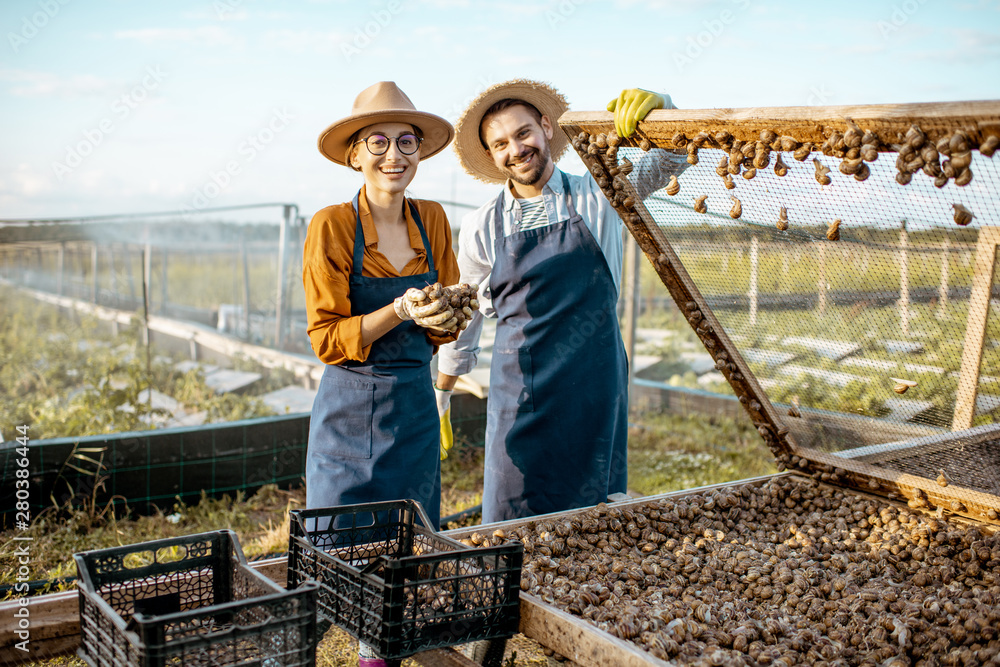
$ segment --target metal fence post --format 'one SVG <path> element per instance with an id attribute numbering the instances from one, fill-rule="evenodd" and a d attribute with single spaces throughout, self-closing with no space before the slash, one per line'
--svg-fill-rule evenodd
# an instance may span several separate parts
<path id="1" fill-rule="evenodd" d="M 287 268 L 287 255 L 288 233 L 293 217 L 297 212 L 297 207 L 293 205 L 285 205 L 280 229 L 278 257 L 278 277 L 276 311 L 275 348 L 281 349 L 285 342 L 287 323 L 288 295 L 288 281 L 285 275 Z"/>

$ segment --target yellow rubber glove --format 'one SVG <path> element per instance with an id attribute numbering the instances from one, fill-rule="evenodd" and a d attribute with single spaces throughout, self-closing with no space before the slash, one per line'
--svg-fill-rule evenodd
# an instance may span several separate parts
<path id="1" fill-rule="evenodd" d="M 454 441 L 453 432 L 450 419 L 450 403 L 453 392 L 450 390 L 445 390 L 439 389 L 435 384 L 434 391 L 440 422 L 440 457 L 443 461 L 448 455 L 448 451 L 454 446 Z"/>
<path id="2" fill-rule="evenodd" d="M 608 103 L 607 110 L 615 114 L 615 129 L 618 136 L 624 138 L 630 136 L 635 130 L 639 121 L 643 120 L 648 113 L 654 109 L 674 108 L 668 96 L 637 88 L 623 89 L 619 96 Z"/>
<path id="3" fill-rule="evenodd" d="M 440 420 L 440 456 L 441 460 L 447 459 L 449 450 L 453 447 L 454 443 L 453 431 L 450 419 L 450 405 Z"/>

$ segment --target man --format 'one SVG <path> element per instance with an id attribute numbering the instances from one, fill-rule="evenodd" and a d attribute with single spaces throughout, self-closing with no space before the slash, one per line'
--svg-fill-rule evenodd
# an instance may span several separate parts
<path id="1" fill-rule="evenodd" d="M 515 79 L 492 87 L 474 100 L 456 124 L 456 152 L 465 170 L 482 181 L 506 184 L 496 198 L 462 220 L 458 258 L 462 281 L 480 284 L 481 310 L 455 343 L 441 347 L 436 388 L 443 431 L 448 430 L 450 395 L 458 376 L 475 367 L 484 315 L 498 318 L 490 371 L 482 522 L 492 522 L 592 505 L 627 489 L 627 362 L 616 315 L 622 258 L 622 222 L 590 174 L 572 177 L 554 167 L 569 143 L 556 121 L 568 106 L 564 96 L 544 83 Z M 625 90 L 609 104 L 620 136 L 628 136 L 651 108 L 674 108 L 669 97 L 638 89 Z M 638 162 L 632 177 L 642 197 L 658 188 L 682 168 L 683 156 L 655 150 Z"/>

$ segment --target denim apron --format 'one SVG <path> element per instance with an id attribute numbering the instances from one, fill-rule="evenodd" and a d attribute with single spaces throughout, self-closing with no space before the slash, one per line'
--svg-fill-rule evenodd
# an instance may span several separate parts
<path id="1" fill-rule="evenodd" d="M 573 204 L 567 176 L 560 171 L 569 220 L 503 236 L 503 193 L 495 202 L 495 261 L 489 281 L 498 322 L 491 363 L 486 442 L 483 505 L 483 523 L 487 523 L 593 505 L 606 499 L 608 494 L 627 490 L 627 362 L 616 316 L 617 293 L 605 256 Z"/>
<path id="2" fill-rule="evenodd" d="M 312 410 L 306 465 L 307 509 L 400 499 L 414 499 L 422 504 L 437 531 L 440 511 L 440 484 L 439 427 L 429 365 L 433 349 L 422 328 L 407 320 L 373 343 L 366 362 L 350 361 L 326 366 Z M 438 280 L 430 243 L 415 204 L 407 202 L 427 253 L 429 271 L 418 275 L 383 278 L 362 276 L 364 236 L 359 210 L 359 193 L 352 201 L 357 220 L 350 282 L 351 316 L 369 314 L 387 305 L 411 287 L 421 288 Z"/>

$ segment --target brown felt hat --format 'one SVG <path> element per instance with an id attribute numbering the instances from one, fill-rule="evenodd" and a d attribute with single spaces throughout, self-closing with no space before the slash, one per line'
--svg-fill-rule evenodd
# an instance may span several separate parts
<path id="1" fill-rule="evenodd" d="M 423 135 L 421 146 L 421 160 L 431 157 L 445 148 L 453 139 L 455 132 L 453 126 L 445 119 L 430 113 L 418 111 L 405 93 L 393 82 L 379 82 L 362 91 L 356 98 L 350 115 L 333 123 L 320 134 L 318 142 L 319 152 L 335 163 L 346 166 L 346 156 L 351 137 L 358 131 L 375 123 L 392 122 L 406 123 L 417 127 Z"/>
<path id="2" fill-rule="evenodd" d="M 554 130 L 550 145 L 551 159 L 556 163 L 568 147 L 568 139 L 557 123 L 560 116 L 568 110 L 568 103 L 563 95 L 549 85 L 541 82 L 523 79 L 516 79 L 492 86 L 479 95 L 462 114 L 456 124 L 456 139 L 454 149 L 462 166 L 469 174 L 482 181 L 490 183 L 503 183 L 508 179 L 496 166 L 487 150 L 482 145 L 479 133 L 483 115 L 495 103 L 504 99 L 522 100 L 536 107 L 541 114 L 549 118 Z"/>

